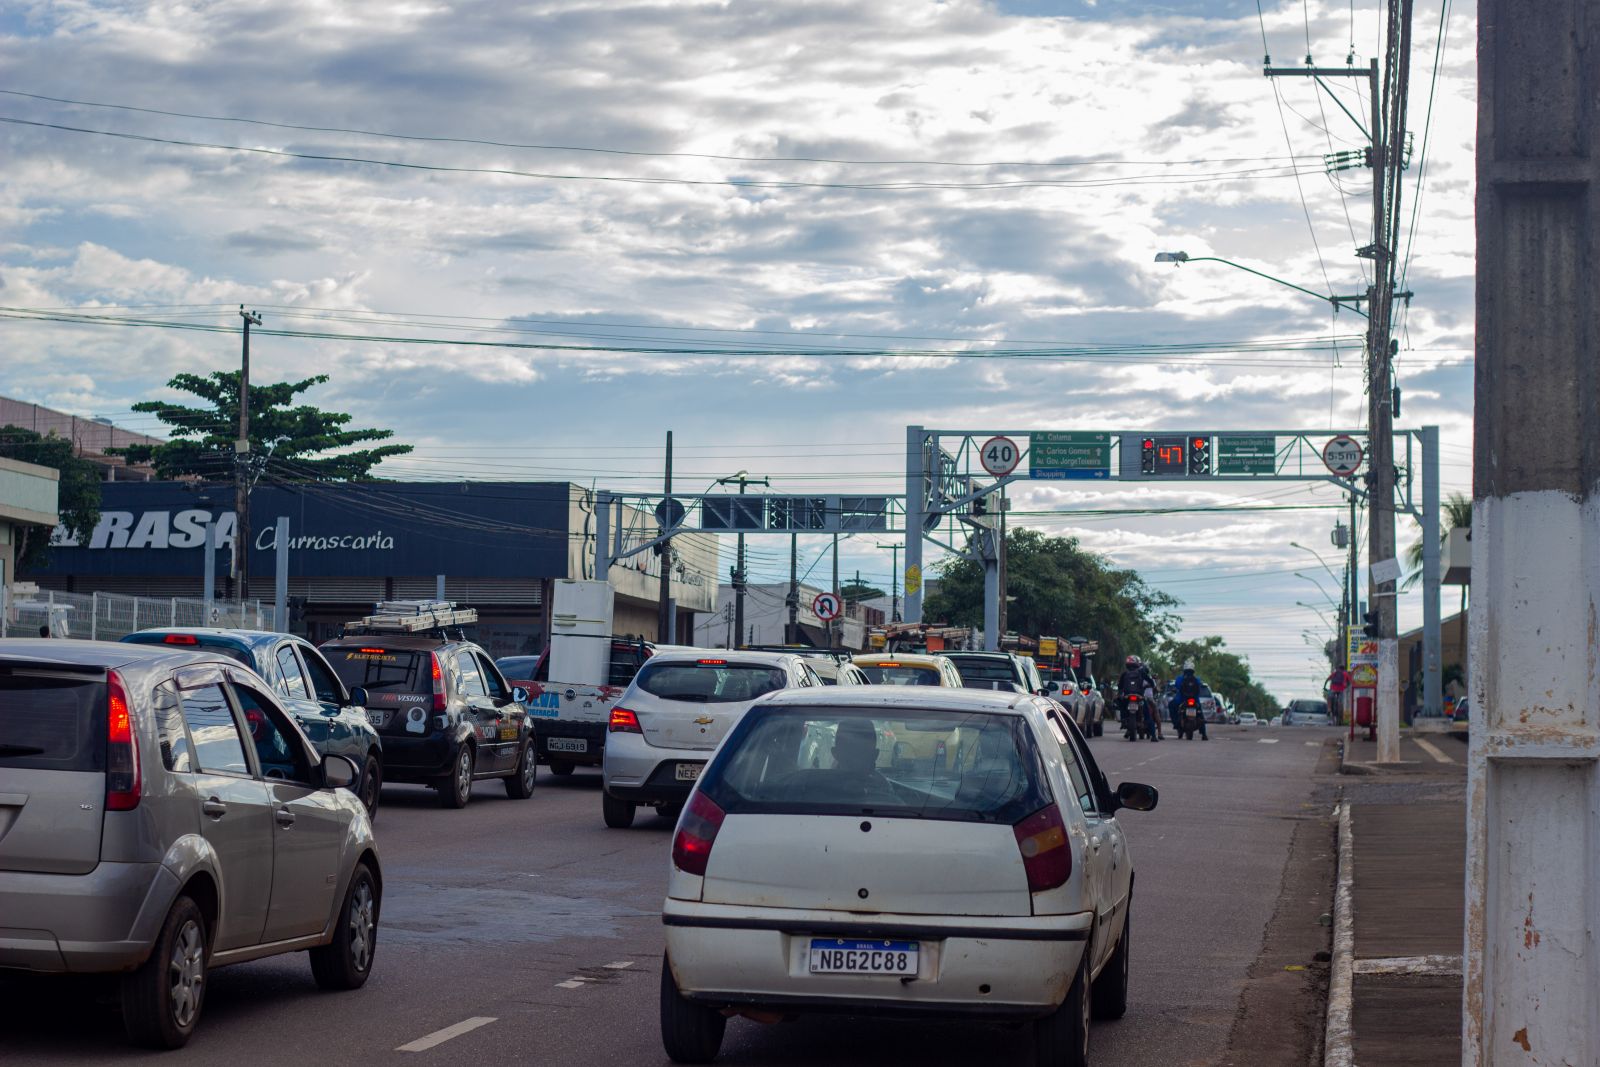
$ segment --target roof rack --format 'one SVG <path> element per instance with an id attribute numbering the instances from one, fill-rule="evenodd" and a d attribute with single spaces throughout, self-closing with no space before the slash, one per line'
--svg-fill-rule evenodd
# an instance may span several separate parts
<path id="1" fill-rule="evenodd" d="M 477 610 L 472 608 L 458 609 L 454 602 L 431 600 L 393 600 L 377 602 L 373 614 L 345 624 L 345 633 L 379 632 L 419 633 L 477 623 Z"/>

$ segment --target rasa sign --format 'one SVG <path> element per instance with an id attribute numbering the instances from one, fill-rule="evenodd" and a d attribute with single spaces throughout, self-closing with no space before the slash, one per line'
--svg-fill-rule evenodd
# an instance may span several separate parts
<path id="1" fill-rule="evenodd" d="M 566 577 L 569 486 L 564 483 L 341 483 L 298 487 L 259 487 L 251 494 L 251 573 L 270 574 L 275 566 L 277 517 L 289 517 L 290 573 L 304 577 L 375 577 L 449 575 L 464 577 Z M 197 492 L 180 483 L 106 483 L 102 488 L 101 519 L 91 536 L 77 540 L 57 529 L 49 564 L 31 573 L 83 576 L 172 576 L 200 573 L 206 521 L 212 520 L 220 573 L 225 571 L 237 527 L 231 487 Z"/>

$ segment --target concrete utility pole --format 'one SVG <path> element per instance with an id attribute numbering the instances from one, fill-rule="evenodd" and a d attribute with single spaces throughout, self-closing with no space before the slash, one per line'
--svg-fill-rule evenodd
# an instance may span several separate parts
<path id="1" fill-rule="evenodd" d="M 239 392 L 238 434 L 235 443 L 235 509 L 236 521 L 232 556 L 234 597 L 242 603 L 248 596 L 248 557 L 251 531 L 249 509 L 249 495 L 252 477 L 252 460 L 249 430 L 250 326 L 263 323 L 259 313 L 247 312 L 241 304 L 238 312 L 243 320 L 241 374 Z"/>
<path id="2" fill-rule="evenodd" d="M 798 619 L 799 600 L 798 567 L 798 535 L 791 532 L 790 571 L 789 586 L 786 598 L 787 613 L 786 644 L 799 644 L 800 633 Z"/>
<path id="3" fill-rule="evenodd" d="M 890 544 L 886 545 L 881 543 L 874 546 L 880 549 L 889 549 L 892 554 L 891 612 L 890 621 L 895 622 L 901 621 L 900 609 L 898 555 L 903 546 L 899 544 Z"/>
<path id="4" fill-rule="evenodd" d="M 832 556 L 833 573 L 832 578 L 832 592 L 837 599 L 841 610 L 841 616 L 829 622 L 830 648 L 837 648 L 841 645 L 842 627 L 843 600 L 839 576 L 839 537 L 837 533 L 833 535 Z"/>
<path id="5" fill-rule="evenodd" d="M 1481 0 L 1478 9 L 1477 255 L 1474 488 L 1469 664 L 1473 720 L 1469 747 L 1463 1065 L 1600 1064 L 1600 956 L 1594 930 L 1600 870 L 1600 718 L 1595 709 L 1595 682 L 1600 670 L 1600 381 L 1594 355 L 1600 320 L 1600 154 L 1595 153 L 1595 86 L 1600 83 L 1600 20 L 1585 0 Z"/>
<path id="6" fill-rule="evenodd" d="M 676 643 L 671 591 L 672 551 L 670 537 L 662 542 L 660 558 L 661 562 L 658 613 L 658 641 L 665 643 Z M 666 433 L 663 509 L 669 509 L 672 498 L 672 430 Z M 664 532 L 670 529 L 671 523 L 663 522 Z"/>
<path id="7" fill-rule="evenodd" d="M 746 564 L 746 547 L 745 534 L 741 531 L 737 536 L 736 562 L 731 574 L 731 582 L 735 597 L 735 632 L 742 635 L 746 632 L 745 621 L 745 601 L 748 579 Z M 739 486 L 739 496 L 745 495 L 747 485 L 758 485 L 770 487 L 770 478 L 750 479 L 745 471 L 740 471 L 736 475 L 717 479 L 716 484 L 725 484 L 736 481 Z M 729 648 L 734 647 L 730 641 Z"/>

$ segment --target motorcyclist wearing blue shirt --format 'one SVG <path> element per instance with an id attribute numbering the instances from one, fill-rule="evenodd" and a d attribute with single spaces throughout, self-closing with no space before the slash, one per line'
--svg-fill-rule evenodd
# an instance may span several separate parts
<path id="1" fill-rule="evenodd" d="M 1176 729 L 1180 721 L 1180 709 L 1192 698 L 1197 709 L 1205 687 L 1196 674 L 1194 664 L 1192 660 L 1184 662 L 1183 672 L 1174 683 L 1174 694 L 1169 708 Z M 1200 733 L 1203 739 L 1209 740 L 1204 712 L 1197 710 L 1197 715 Z"/>

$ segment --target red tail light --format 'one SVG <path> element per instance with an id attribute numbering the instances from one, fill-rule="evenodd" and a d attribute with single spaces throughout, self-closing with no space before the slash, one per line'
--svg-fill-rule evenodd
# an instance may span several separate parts
<path id="1" fill-rule="evenodd" d="M 447 707 L 447 699 L 440 660 L 437 653 L 430 653 L 432 678 L 432 708 L 434 712 L 441 713 L 445 712 Z"/>
<path id="2" fill-rule="evenodd" d="M 1071 847 L 1059 809 L 1056 804 L 1051 803 L 1014 825 L 1013 829 L 1026 870 L 1030 892 L 1040 892 L 1061 886 L 1069 879 L 1072 869 Z"/>
<path id="3" fill-rule="evenodd" d="M 615 707 L 611 710 L 608 728 L 608 732 L 622 732 L 643 733 L 635 711 L 621 707 Z"/>
<path id="4" fill-rule="evenodd" d="M 686 806 L 675 834 L 672 851 L 674 865 L 680 870 L 695 875 L 704 875 L 715 838 L 725 818 L 725 812 L 703 793 L 696 791 L 691 796 Z"/>
<path id="5" fill-rule="evenodd" d="M 1195 706 L 1196 702 L 1194 698 L 1187 698 L 1187 706 Z"/>
<path id="6" fill-rule="evenodd" d="M 1136 695 L 1131 694 L 1127 697 L 1130 703 L 1136 703 L 1140 701 L 1140 697 Z"/>
<path id="7" fill-rule="evenodd" d="M 163 641 L 167 644 L 176 645 L 195 646 L 199 645 L 199 640 L 196 636 L 187 634 L 169 634 L 164 637 Z"/>
<path id="8" fill-rule="evenodd" d="M 137 741 L 131 718 L 131 708 L 120 676 L 114 671 L 107 673 L 108 709 L 108 739 L 106 785 L 106 809 L 112 811 L 128 811 L 137 808 L 141 798 L 142 786 Z"/>

